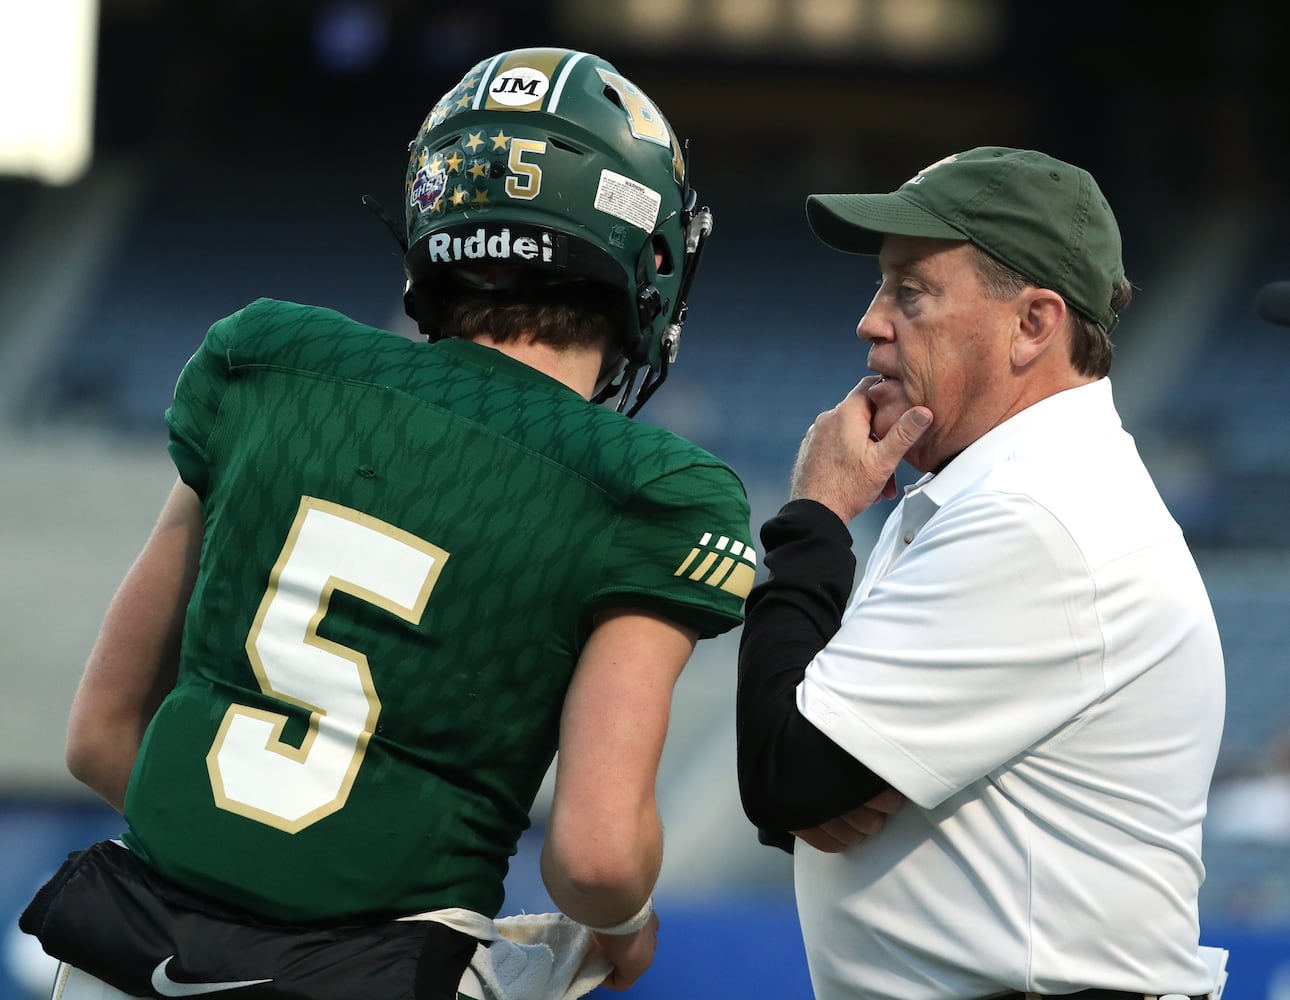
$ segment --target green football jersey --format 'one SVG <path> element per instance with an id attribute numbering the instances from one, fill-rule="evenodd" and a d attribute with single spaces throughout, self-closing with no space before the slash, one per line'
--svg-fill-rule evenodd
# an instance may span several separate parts
<path id="1" fill-rule="evenodd" d="M 199 575 L 187 613 L 178 681 L 147 729 L 126 796 L 127 844 L 166 877 L 271 921 L 312 922 L 380 918 L 454 906 L 494 916 L 504 900 L 503 881 L 538 788 L 554 756 L 563 697 L 597 612 L 616 607 L 649 609 L 711 637 L 738 625 L 756 567 L 744 487 L 729 467 L 672 432 L 628 419 L 497 351 L 465 341 L 415 342 L 324 309 L 262 299 L 215 324 L 181 374 L 167 418 L 172 456 L 182 478 L 202 499 L 206 524 Z"/>

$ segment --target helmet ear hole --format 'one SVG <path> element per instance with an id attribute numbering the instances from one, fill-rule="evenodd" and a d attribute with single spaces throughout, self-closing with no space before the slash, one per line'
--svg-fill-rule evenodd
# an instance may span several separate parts
<path id="1" fill-rule="evenodd" d="M 661 276 L 669 276 L 674 273 L 675 263 L 670 247 L 662 234 L 655 234 L 652 240 L 652 246 L 655 256 L 657 273 Z"/>

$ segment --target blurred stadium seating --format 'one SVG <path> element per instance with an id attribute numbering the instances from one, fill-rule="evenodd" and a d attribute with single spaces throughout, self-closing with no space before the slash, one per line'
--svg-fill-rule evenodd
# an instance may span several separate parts
<path id="1" fill-rule="evenodd" d="M 684 55 L 602 48 L 695 138 L 695 184 L 717 213 L 715 233 L 699 274 L 677 369 L 641 416 L 683 433 L 733 464 L 747 483 L 758 523 L 779 505 L 801 432 L 864 374 L 864 349 L 851 334 L 874 275 L 863 262 L 829 252 L 809 238 L 800 204 L 808 191 L 897 184 L 912 167 L 978 142 L 1042 146 L 1094 168 L 1120 214 L 1138 298 L 1123 321 L 1113 382 L 1128 424 L 1195 549 L 1212 596 L 1227 656 L 1230 702 L 1218 780 L 1250 770 L 1290 721 L 1290 335 L 1253 315 L 1253 295 L 1264 281 L 1290 277 L 1290 212 L 1283 145 L 1254 119 L 1273 78 L 1248 20 L 1261 6 L 1237 3 L 1190 26 L 1211 62 L 1181 84 L 1183 59 L 1153 67 L 1121 58 L 1144 25 L 1116 9 L 1116 39 L 1066 23 L 1068 45 L 1043 88 L 1022 39 L 1034 13 L 1010 13 L 1001 53 L 980 64 L 956 67 L 862 66 L 843 57 L 757 51 L 749 58 L 692 45 Z M 12 913 L 68 850 L 116 830 L 116 817 L 73 785 L 62 769 L 61 742 L 71 691 L 113 586 L 142 541 L 170 477 L 162 418 L 177 373 L 211 321 L 261 295 L 329 304 L 366 322 L 408 331 L 400 311 L 401 267 L 391 235 L 358 201 L 367 192 L 398 211 L 405 140 L 463 60 L 511 44 L 532 44 L 505 20 L 456 21 L 435 58 L 367 72 L 323 73 L 280 19 L 250 46 L 234 87 L 220 58 L 238 26 L 213 21 L 209 48 L 188 37 L 165 60 L 155 54 L 175 28 L 152 3 L 105 5 L 99 153 L 91 173 L 66 189 L 0 178 L 0 598 L 7 692 L 0 714 L 0 914 Z M 669 848 L 661 886 L 665 948 L 634 997 L 808 996 L 786 856 L 757 845 L 733 789 L 734 635 L 703 644 L 678 691 L 661 792 Z M 1284 1000 L 1290 993 L 1290 829 L 1283 845 L 1209 839 L 1202 914 L 1207 941 L 1234 949 L 1228 1000 Z M 528 838 L 514 864 L 508 911 L 546 906 Z M 30 1000 L 20 972 L 44 967 L 11 940 L 0 949 L 0 1000 Z M 884 511 L 871 511 L 855 527 L 862 556 Z M 204 89 L 183 68 L 222 75 Z M 715 958 L 738 950 L 740 969 Z M 533 6 L 566 14 L 576 3 Z M 286 4 L 298 15 L 327 5 Z M 553 13 L 540 27 L 570 26 Z"/>

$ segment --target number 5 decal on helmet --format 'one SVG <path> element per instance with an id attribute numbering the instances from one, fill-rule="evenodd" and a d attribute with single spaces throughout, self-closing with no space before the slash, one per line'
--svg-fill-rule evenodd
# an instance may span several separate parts
<path id="1" fill-rule="evenodd" d="M 523 160 L 524 153 L 541 154 L 546 152 L 547 145 L 545 141 L 539 141 L 516 138 L 511 140 L 507 165 L 512 175 L 506 178 L 505 187 L 506 194 L 513 198 L 528 200 L 535 198 L 541 192 L 542 172 L 540 165 Z"/>

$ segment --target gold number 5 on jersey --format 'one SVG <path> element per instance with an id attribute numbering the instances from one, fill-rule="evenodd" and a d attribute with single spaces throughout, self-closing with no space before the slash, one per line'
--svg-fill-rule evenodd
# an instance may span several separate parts
<path id="1" fill-rule="evenodd" d="M 380 607 L 414 624 L 419 621 L 448 553 L 434 545 L 361 512 L 315 498 L 303 497 L 248 635 L 245 648 L 262 690 L 268 695 L 310 709 L 307 734 L 298 748 L 281 739 L 288 716 L 245 705 L 231 705 L 206 759 L 213 792 L 219 807 L 287 832 L 297 832 L 344 807 L 382 708 L 365 654 L 318 636 L 317 630 L 337 589 Z"/>

